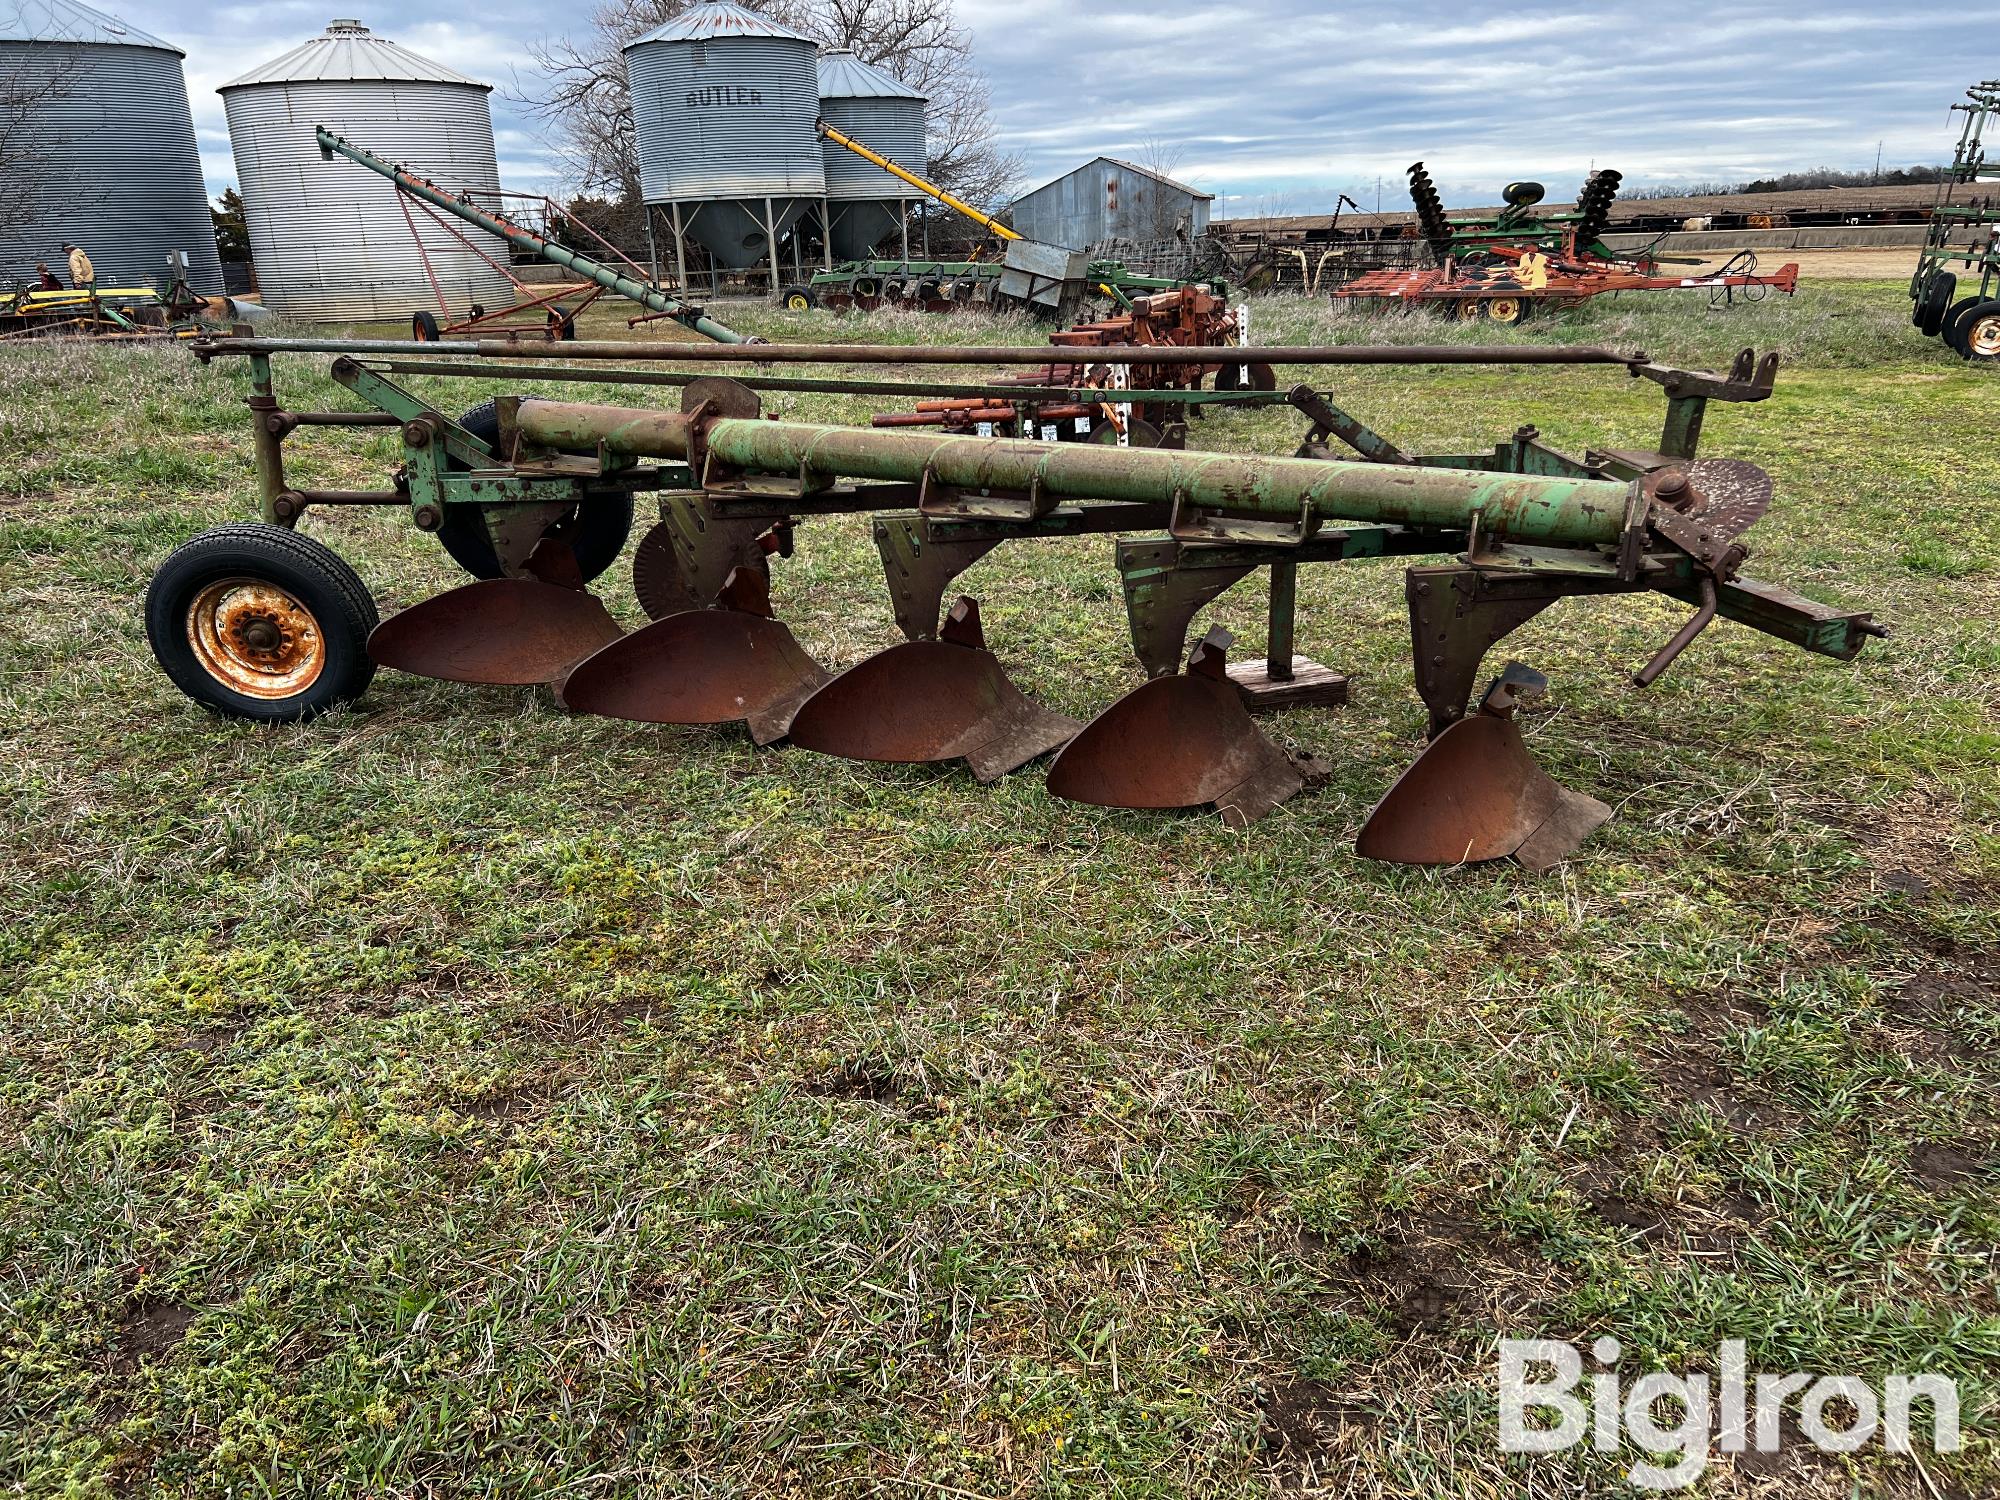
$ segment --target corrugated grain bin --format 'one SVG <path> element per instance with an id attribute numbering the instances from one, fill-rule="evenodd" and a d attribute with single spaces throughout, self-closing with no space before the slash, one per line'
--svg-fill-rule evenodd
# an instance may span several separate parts
<path id="1" fill-rule="evenodd" d="M 926 173 L 925 97 L 879 68 L 862 62 L 850 51 L 833 50 L 820 55 L 817 69 L 821 116 L 831 126 L 919 177 Z M 864 258 L 901 224 L 901 201 L 917 195 L 913 188 L 839 144 L 822 141 L 827 196 L 830 200 L 832 254 L 843 260 Z"/>
<path id="2" fill-rule="evenodd" d="M 181 64 L 180 50 L 103 12 L 70 0 L 0 0 L 0 79 L 27 104 L 9 140 L 8 182 L 0 187 L 0 200 L 9 212 L 0 224 L 0 286 L 32 278 L 38 260 L 69 280 L 60 244 L 68 240 L 85 248 L 102 287 L 164 282 L 171 252 L 187 253 L 193 287 L 210 293 L 222 290 L 222 277 Z"/>
<path id="3" fill-rule="evenodd" d="M 452 317 L 464 317 L 474 304 L 490 309 L 512 305 L 514 292 L 508 279 L 413 205 L 406 215 L 391 182 L 346 158 L 323 160 L 314 135 L 317 124 L 454 192 L 498 190 L 499 180 L 488 96 L 492 88 L 375 35 L 355 20 L 335 20 L 325 33 L 222 86 L 253 258 L 267 306 L 288 317 L 313 321 L 408 320 L 415 311 L 436 309 L 438 303 L 410 225 L 414 222 Z M 449 218 L 452 226 L 502 265 L 508 252 L 504 242 Z"/>
<path id="4" fill-rule="evenodd" d="M 723 266 L 739 268 L 755 264 L 767 255 L 766 201 L 779 239 L 826 190 L 821 151 L 814 124 L 818 111 L 816 47 L 812 41 L 728 0 L 707 0 L 624 48 L 644 201 L 650 204 L 681 204 L 681 226 Z"/>

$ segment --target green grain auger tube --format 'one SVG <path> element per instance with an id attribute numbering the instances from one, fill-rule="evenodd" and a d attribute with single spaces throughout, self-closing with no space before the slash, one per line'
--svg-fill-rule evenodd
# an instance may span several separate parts
<path id="1" fill-rule="evenodd" d="M 1473 454 L 1412 456 L 1305 384 L 1289 400 L 1312 424 L 1292 456 L 1263 456 L 861 429 L 772 419 L 747 380 L 593 369 L 572 378 L 682 385 L 681 410 L 508 396 L 455 420 L 394 382 L 391 374 L 456 372 L 430 361 L 398 363 L 404 346 L 347 346 L 332 375 L 375 412 L 286 413 L 268 372 L 275 342 L 241 338 L 202 351 L 250 357 L 266 524 L 208 533 L 169 557 L 149 592 L 148 627 L 162 665 L 198 702 L 249 718 L 296 719 L 359 696 L 377 664 L 456 683 L 545 684 L 569 710 L 645 723 L 744 726 L 750 737 L 866 762 L 960 762 L 988 782 L 1049 756 L 1047 787 L 1058 798 L 1122 809 L 1214 808 L 1233 826 L 1250 824 L 1303 790 L 1308 772 L 1259 728 L 1251 710 L 1345 702 L 1347 680 L 1294 651 L 1298 567 L 1353 559 L 1430 556 L 1404 572 L 1418 691 L 1429 711 L 1430 745 L 1367 819 L 1360 853 L 1406 864 L 1453 864 L 1511 857 L 1537 871 L 1560 861 L 1610 815 L 1603 803 L 1559 786 L 1536 765 L 1513 718 L 1547 690 L 1541 675 L 1515 662 L 1471 705 L 1488 650 L 1550 604 L 1567 597 L 1655 592 L 1692 605 L 1691 617 L 1634 676 L 1647 686 L 1718 616 L 1844 661 L 1884 630 L 1871 620 L 1741 576 L 1746 534 L 1772 503 L 1770 478 L 1752 463 L 1694 456 L 1706 402 L 1763 400 L 1776 366 L 1745 351 L 1727 375 L 1686 372 L 1603 352 L 1254 350 L 1267 363 L 1608 362 L 1664 387 L 1668 411 L 1657 447 L 1561 455 L 1528 428 Z M 986 638 L 976 600 L 952 590 L 957 576 L 1005 541 L 1112 536 L 1142 683 L 1083 724 L 1023 694 Z M 772 612 L 769 583 L 807 521 L 869 515 L 904 643 L 839 670 L 819 661 Z M 375 623 L 367 591 L 341 559 L 291 529 L 312 507 L 394 504 L 449 544 L 476 579 Z M 404 461 L 384 491 L 302 491 L 286 482 L 279 441 L 296 427 L 399 425 Z M 1187 649 L 1197 613 L 1256 572 L 1269 576 L 1269 632 L 1262 660 L 1230 665 L 1228 633 L 1213 628 Z M 634 549 L 633 590 L 650 621 L 629 632 L 588 588 L 617 555 L 638 494 L 657 495 L 660 515 Z M 784 362 L 783 345 L 740 353 L 706 344 L 699 358 Z M 556 378 L 555 368 L 464 364 L 464 373 Z"/>

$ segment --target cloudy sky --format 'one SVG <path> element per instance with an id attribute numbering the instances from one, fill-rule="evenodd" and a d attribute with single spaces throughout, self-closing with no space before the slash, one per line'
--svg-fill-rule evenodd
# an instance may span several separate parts
<path id="1" fill-rule="evenodd" d="M 1619 167 L 1630 186 L 1737 180 L 1810 165 L 1862 169 L 1937 159 L 1949 151 L 1948 105 L 1973 80 L 2000 76 L 2000 11 L 1991 5 L 1898 7 L 1841 0 L 1740 0 L 1728 6 L 1437 3 L 1433 0 L 1356 3 L 1094 0 L 957 0 L 992 90 L 1001 139 L 1023 158 L 1023 186 L 1033 186 L 1096 154 L 1140 155 L 1154 142 L 1179 155 L 1174 174 L 1219 195 L 1218 214 L 1325 211 L 1343 191 L 1366 207 L 1402 205 L 1402 168 L 1422 157 L 1450 203 L 1492 202 L 1503 181 L 1533 176 L 1566 197 L 1592 164 Z M 536 88 L 528 47 L 587 8 L 521 0 L 292 0 L 220 7 L 193 0 L 97 0 L 183 48 L 205 166 L 217 191 L 234 176 L 216 85 L 318 32 L 333 15 L 352 15 L 417 51 L 500 86 L 494 97 L 503 181 L 512 188 L 552 187 L 553 158 L 532 117 L 505 96 Z"/>

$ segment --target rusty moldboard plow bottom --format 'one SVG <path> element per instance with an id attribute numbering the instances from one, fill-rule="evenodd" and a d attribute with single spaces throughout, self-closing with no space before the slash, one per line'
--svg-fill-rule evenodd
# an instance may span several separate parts
<path id="1" fill-rule="evenodd" d="M 1560 599 L 1649 592 L 1693 605 L 1693 613 L 1633 679 L 1648 686 L 1718 617 L 1843 661 L 1884 630 L 1871 619 L 1740 576 L 1746 534 L 1770 506 L 1770 479 L 1756 465 L 1694 456 L 1705 402 L 1764 400 L 1776 365 L 1745 350 L 1726 375 L 1681 371 L 1599 351 L 1536 351 L 1542 362 L 1609 363 L 1666 388 L 1669 414 L 1656 447 L 1559 454 L 1524 426 L 1489 451 L 1428 457 L 1409 454 L 1306 385 L 1284 397 L 1313 424 L 1292 457 L 850 428 L 769 420 L 749 386 L 708 376 L 685 380 L 681 411 L 506 397 L 455 420 L 354 357 L 336 360 L 333 375 L 377 413 L 285 413 L 268 390 L 271 341 L 236 340 L 253 365 L 266 526 L 222 528 L 177 549 L 148 588 L 148 632 L 163 667 L 196 700 L 245 717 L 297 720 L 360 695 L 376 663 L 435 678 L 477 684 L 547 684 L 570 711 L 661 725 L 743 725 L 752 740 L 886 764 L 963 762 L 984 783 L 1046 758 L 1048 791 L 1076 803 L 1142 810 L 1213 808 L 1232 827 L 1253 823 L 1301 791 L 1315 768 L 1266 736 L 1249 710 L 1346 701 L 1346 679 L 1293 652 L 1300 566 L 1346 560 L 1447 558 L 1404 568 L 1418 692 L 1429 712 L 1430 744 L 1373 808 L 1355 847 L 1377 860 L 1445 865 L 1509 858 L 1538 871 L 1562 859 L 1611 815 L 1605 804 L 1560 786 L 1535 763 L 1515 716 L 1547 683 L 1517 662 L 1472 703 L 1485 655 L 1509 633 Z M 977 602 L 953 583 L 1002 542 L 1110 536 L 1142 682 L 1083 724 L 1023 694 L 987 641 Z M 802 522 L 868 515 L 904 641 L 836 673 L 773 614 L 770 575 Z M 400 504 L 478 578 L 376 623 L 365 585 L 331 550 L 288 529 L 309 507 Z M 404 458 L 388 490 L 347 492 L 292 490 L 277 445 L 293 427 L 382 426 L 399 425 Z M 1231 668 L 1228 632 L 1213 628 L 1187 648 L 1197 613 L 1257 572 L 1269 579 L 1269 628 L 1263 661 Z M 658 495 L 660 516 L 633 551 L 633 590 L 650 620 L 627 634 L 589 585 L 620 552 L 640 493 Z M 1108 361 L 1202 359 L 1203 350 L 1109 350 Z M 1322 357 L 1326 351 L 1247 350 L 1280 364 Z M 1470 351 L 1494 362 L 1519 362 L 1512 351 Z M 1023 385 L 1033 399 L 1073 396 Z"/>

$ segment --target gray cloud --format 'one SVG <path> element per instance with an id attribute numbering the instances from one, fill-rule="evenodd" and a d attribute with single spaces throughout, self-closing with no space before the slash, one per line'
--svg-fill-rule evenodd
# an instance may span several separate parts
<path id="1" fill-rule="evenodd" d="M 1880 146 L 1885 165 L 1937 160 L 1949 150 L 1948 105 L 2000 61 L 2000 20 L 1978 8 L 1892 8 L 1833 0 L 1814 9 L 1753 0 L 1726 9 L 1520 3 L 1501 12 L 1429 0 L 1337 8 L 1301 0 L 1166 6 L 1103 0 L 1082 13 L 1071 0 L 958 0 L 992 90 L 1002 141 L 1024 157 L 1024 187 L 1041 182 L 1098 153 L 1132 156 L 1157 141 L 1180 153 L 1176 174 L 1224 197 L 1222 212 L 1324 211 L 1341 191 L 1372 207 L 1379 176 L 1384 207 L 1403 204 L 1402 168 L 1425 159 L 1449 202 L 1487 202 L 1507 179 L 1537 177 L 1565 196 L 1592 165 L 1617 166 L 1633 186 L 1736 179 L 1806 166 L 1868 167 Z M 493 101 L 503 180 L 515 187 L 554 186 L 555 161 L 538 124 L 506 95 L 534 88 L 527 46 L 580 14 L 509 0 L 473 6 L 417 0 L 393 8 L 368 0 L 290 0 L 215 8 L 173 0 L 123 14 L 184 47 L 204 164 L 216 189 L 234 179 L 216 85 L 350 13 L 410 47 L 499 86 Z"/>

